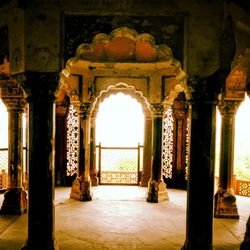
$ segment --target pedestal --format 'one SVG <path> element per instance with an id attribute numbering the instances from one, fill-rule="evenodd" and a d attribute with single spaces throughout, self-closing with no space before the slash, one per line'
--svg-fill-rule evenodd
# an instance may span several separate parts
<path id="1" fill-rule="evenodd" d="M 246 225 L 246 231 L 244 237 L 244 239 L 240 246 L 240 250 L 246 250 L 250 249 L 250 217 L 249 215 Z"/>
<path id="2" fill-rule="evenodd" d="M 19 188 L 8 188 L 4 195 L 4 200 L 1 209 L 0 213 L 3 214 L 21 215 L 22 214 L 26 212 L 27 212 L 27 195 L 25 191 L 23 189 Z"/>
<path id="3" fill-rule="evenodd" d="M 150 180 L 148 184 L 148 189 L 147 198 L 147 202 L 151 202 L 156 203 L 164 201 L 169 200 L 168 194 L 167 192 L 166 185 L 165 183 L 161 181 L 158 183 L 154 180 Z"/>
<path id="4" fill-rule="evenodd" d="M 92 200 L 92 196 L 90 190 L 90 186 L 91 186 L 89 178 L 88 180 L 83 180 L 85 179 L 81 176 L 78 176 L 73 182 L 71 190 L 70 198 L 81 201 L 90 201 Z"/>
<path id="5" fill-rule="evenodd" d="M 231 190 L 227 190 L 219 189 L 215 195 L 215 206 L 214 217 L 217 218 L 222 218 L 239 219 L 239 215 L 237 206 L 236 202 L 236 198 L 233 191 Z"/>
<path id="6" fill-rule="evenodd" d="M 34 250 L 34 247 L 36 244 L 36 248 L 35 249 L 38 250 L 45 250 L 43 249 L 50 250 L 59 250 L 59 248 L 58 244 L 56 240 L 52 240 L 46 248 L 41 247 L 41 246 L 40 242 L 37 242 L 31 245 L 28 241 L 25 244 L 21 249 L 22 250 Z"/>

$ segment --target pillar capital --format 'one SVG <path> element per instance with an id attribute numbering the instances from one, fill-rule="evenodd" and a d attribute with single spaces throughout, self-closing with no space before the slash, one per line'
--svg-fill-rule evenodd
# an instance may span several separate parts
<path id="1" fill-rule="evenodd" d="M 60 105 L 59 103 L 59 106 L 57 102 L 56 105 L 56 115 L 60 117 L 64 117 L 66 115 L 68 107 L 65 105 Z"/>
<path id="2" fill-rule="evenodd" d="M 222 116 L 225 115 L 235 115 L 241 102 L 239 101 L 225 100 L 223 100 L 219 102 L 218 107 L 220 112 Z"/>
<path id="3" fill-rule="evenodd" d="M 164 105 L 161 103 L 153 103 L 152 105 L 151 103 L 151 108 L 154 116 L 162 117 L 164 113 Z"/>
<path id="4" fill-rule="evenodd" d="M 91 103 L 87 102 L 83 103 L 82 103 L 78 106 L 77 110 L 80 117 L 84 119 L 88 118 L 90 113 Z"/>

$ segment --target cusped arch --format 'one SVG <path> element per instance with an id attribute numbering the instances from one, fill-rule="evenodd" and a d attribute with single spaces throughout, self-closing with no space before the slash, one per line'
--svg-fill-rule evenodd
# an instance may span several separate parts
<path id="1" fill-rule="evenodd" d="M 122 93 L 126 95 L 128 95 L 137 100 L 137 102 L 141 104 L 145 116 L 150 116 L 152 115 L 152 111 L 150 107 L 150 104 L 147 99 L 143 94 L 141 91 L 136 90 L 136 88 L 127 84 L 122 82 L 118 82 L 117 84 L 111 85 L 106 89 L 101 91 L 99 95 L 97 96 L 93 102 L 93 104 L 90 112 L 93 117 L 97 112 L 99 108 L 100 103 L 113 94 Z"/>

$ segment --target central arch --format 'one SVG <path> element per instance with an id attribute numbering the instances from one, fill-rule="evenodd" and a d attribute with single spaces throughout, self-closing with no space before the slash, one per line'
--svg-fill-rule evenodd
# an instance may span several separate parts
<path id="1" fill-rule="evenodd" d="M 91 112 L 92 121 L 91 124 L 91 142 L 95 143 L 95 122 L 100 105 L 108 98 L 111 98 L 120 94 L 128 98 L 133 98 L 129 101 L 136 101 L 141 107 L 141 111 L 144 117 L 143 125 L 141 133 L 143 138 L 134 145 L 120 145 L 111 145 L 114 147 L 109 149 L 117 152 L 118 153 L 114 146 L 119 146 L 119 151 L 130 158 L 130 162 L 135 160 L 137 161 L 131 165 L 137 164 L 139 165 L 133 166 L 133 176 L 136 177 L 132 180 L 128 177 L 126 182 L 123 177 L 123 181 L 118 181 L 118 183 L 123 184 L 139 184 L 146 187 L 150 178 L 151 168 L 151 161 L 150 157 L 151 153 L 151 144 L 152 136 L 147 136 L 148 129 L 152 129 L 147 124 L 147 120 L 152 121 L 152 112 L 150 108 L 150 105 L 145 97 L 144 97 L 142 92 L 135 89 L 135 87 L 129 85 L 124 83 L 119 82 L 115 84 L 110 86 L 105 90 L 101 91 L 99 95 L 94 102 Z M 91 177 L 92 183 L 96 183 L 95 180 L 97 175 L 101 184 L 105 183 L 101 179 L 101 166 L 99 158 L 93 159 L 96 156 L 93 156 L 91 162 L 90 167 Z M 91 151 L 97 147 L 99 148 L 98 155 L 102 147 L 100 145 L 91 145 Z M 111 180 L 110 184 L 115 183 L 115 180 Z M 143 140 L 143 145 L 138 145 L 138 143 L 142 143 Z M 125 135 L 129 138 L 129 133 Z M 95 160 L 99 161 L 97 164 Z M 111 146 L 109 145 L 102 145 L 105 146 Z M 132 161 L 131 157 L 134 159 Z M 137 166 L 139 168 L 136 170 Z M 105 180 L 106 184 L 108 182 Z"/>
<path id="2" fill-rule="evenodd" d="M 109 34 L 97 34 L 93 39 L 91 44 L 82 44 L 78 47 L 74 58 L 69 59 L 64 70 L 62 71 L 60 80 L 61 84 L 61 89 L 69 96 L 70 102 L 77 110 L 79 122 L 79 145 L 78 143 L 79 158 L 78 162 L 79 166 L 77 179 L 73 183 L 71 197 L 80 200 L 91 200 L 90 186 L 99 184 L 96 171 L 95 142 L 95 123 L 96 113 L 100 104 L 106 97 L 119 92 L 129 95 L 134 98 L 141 104 L 145 117 L 143 167 L 141 175 L 141 186 L 148 186 L 148 196 L 147 201 L 154 202 L 164 199 L 168 199 L 167 195 L 166 186 L 162 177 L 162 129 L 163 117 L 167 109 L 174 104 L 175 99 L 178 98 L 179 93 L 184 92 L 187 101 L 191 98 L 191 92 L 186 82 L 187 77 L 180 64 L 173 56 L 171 49 L 164 44 L 156 45 L 153 36 L 145 33 L 141 34 L 126 27 L 122 27 L 113 31 Z"/>

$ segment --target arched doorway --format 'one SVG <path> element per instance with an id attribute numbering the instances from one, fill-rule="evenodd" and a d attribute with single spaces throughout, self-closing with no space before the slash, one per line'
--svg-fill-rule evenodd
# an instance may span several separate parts
<path id="1" fill-rule="evenodd" d="M 144 117 L 141 105 L 137 100 L 128 95 L 123 94 L 122 91 L 107 97 L 100 103 L 96 118 L 96 142 L 97 148 L 96 157 L 96 161 L 98 168 L 99 184 L 116 184 L 137 185 L 140 181 L 140 177 L 143 166 L 142 158 L 144 138 Z"/>
<path id="2" fill-rule="evenodd" d="M 149 197 L 146 201 L 157 202 L 162 199 L 167 199 L 166 185 L 163 181 L 162 170 L 162 125 L 164 113 L 168 107 L 172 106 L 175 100 L 182 91 L 188 101 L 190 97 L 190 91 L 186 82 L 187 78 L 185 73 L 181 68 L 181 64 L 174 58 L 170 48 L 165 45 L 156 46 L 153 37 L 149 34 L 139 34 L 134 30 L 123 27 L 115 30 L 110 34 L 97 34 L 93 39 L 91 44 L 81 44 L 76 51 L 76 56 L 68 61 L 66 67 L 62 72 L 60 81 L 70 99 L 70 103 L 76 108 L 79 120 L 78 171 L 78 177 L 73 183 L 71 197 L 80 200 L 91 200 L 90 186 L 98 183 L 96 169 L 95 140 L 96 134 L 95 119 L 99 105 L 104 98 L 114 93 L 121 92 L 129 94 L 137 99 L 142 104 L 145 117 L 144 140 L 143 168 L 141 172 L 141 185 L 149 187 Z"/>

